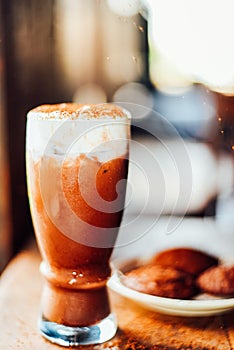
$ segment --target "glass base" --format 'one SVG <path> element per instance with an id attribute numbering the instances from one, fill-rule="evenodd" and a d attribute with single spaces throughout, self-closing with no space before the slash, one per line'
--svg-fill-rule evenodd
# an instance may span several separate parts
<path id="1" fill-rule="evenodd" d="M 41 333 L 45 338 L 54 343 L 66 347 L 82 345 L 100 344 L 105 342 L 111 339 L 116 333 L 117 329 L 117 325 L 116 318 L 113 314 L 109 314 L 106 318 L 95 324 L 90 326 L 82 327 L 72 327 L 63 325 L 53 322 L 51 322 L 42 317 L 39 322 L 39 328 Z"/>

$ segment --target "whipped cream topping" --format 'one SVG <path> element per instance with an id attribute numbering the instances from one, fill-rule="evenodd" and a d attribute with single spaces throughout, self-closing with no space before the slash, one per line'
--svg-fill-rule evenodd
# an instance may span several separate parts
<path id="1" fill-rule="evenodd" d="M 110 104 L 86 105 L 82 105 L 70 103 L 64 103 L 62 104 L 38 106 L 30 111 L 27 116 L 27 125 L 26 146 L 27 150 L 35 160 L 43 156 L 60 156 L 73 157 L 83 153 L 96 157 L 101 161 L 105 161 L 126 154 L 128 147 L 130 117 L 130 113 L 120 107 Z"/>

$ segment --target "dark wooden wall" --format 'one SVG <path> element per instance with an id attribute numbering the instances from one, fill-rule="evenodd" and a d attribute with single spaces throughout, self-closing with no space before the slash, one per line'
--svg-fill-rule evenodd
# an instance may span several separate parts
<path id="1" fill-rule="evenodd" d="M 57 102 L 67 98 L 66 93 L 61 90 L 61 84 L 59 84 L 59 67 L 54 52 L 53 20 L 54 0 L 48 0 L 38 1 L 36 0 L 1 0 L 1 22 L 2 26 L 1 39 L 1 46 L 3 55 L 4 77 L 3 87 L 5 100 L 5 119 L 7 138 L 7 144 L 10 173 L 10 194 L 12 229 L 13 233 L 12 244 L 14 253 L 22 247 L 32 232 L 32 228 L 29 210 L 26 186 L 25 165 L 25 138 L 26 116 L 27 111 L 39 104 L 47 102 L 50 103 Z"/>

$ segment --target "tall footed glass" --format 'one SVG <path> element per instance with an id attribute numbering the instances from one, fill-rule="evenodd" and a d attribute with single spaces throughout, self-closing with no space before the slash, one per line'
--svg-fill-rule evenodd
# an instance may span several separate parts
<path id="1" fill-rule="evenodd" d="M 112 104 L 94 105 L 61 104 L 39 106 L 29 112 L 27 118 L 26 153 L 27 177 L 30 206 L 36 237 L 43 261 L 40 268 L 45 280 L 43 288 L 39 326 L 42 335 L 53 342 L 65 346 L 102 343 L 113 337 L 117 328 L 115 317 L 110 310 L 106 286 L 106 282 L 110 274 L 109 260 L 118 232 L 121 221 L 124 205 L 128 167 L 128 152 L 130 133 L 130 117 L 128 112 Z"/>

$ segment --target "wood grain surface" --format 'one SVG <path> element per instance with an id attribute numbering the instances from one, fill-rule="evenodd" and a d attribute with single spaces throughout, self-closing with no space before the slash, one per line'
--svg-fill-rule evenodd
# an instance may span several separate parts
<path id="1" fill-rule="evenodd" d="M 172 350 L 177 349 L 229 350 L 234 349 L 234 312 L 219 316 L 214 317 L 192 318 L 188 318 L 169 316 L 163 315 L 145 310 L 133 302 L 122 297 L 110 291 L 111 306 L 117 315 L 119 324 L 119 329 L 116 336 L 110 341 L 102 345 L 98 345 L 90 347 L 77 347 L 77 349 L 110 349 L 114 350 L 139 349 L 139 350 L 160 349 Z M 37 319 L 39 308 L 41 289 L 43 282 L 39 272 L 40 257 L 36 251 L 26 251 L 19 254 L 9 265 L 3 274 L 0 280 L 0 349 L 9 350 L 53 350 L 62 348 L 47 341 L 38 333 L 37 326 Z"/>

